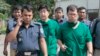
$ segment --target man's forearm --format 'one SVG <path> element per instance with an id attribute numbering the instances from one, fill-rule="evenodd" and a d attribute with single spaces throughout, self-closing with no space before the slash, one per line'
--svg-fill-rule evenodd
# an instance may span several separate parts
<path id="1" fill-rule="evenodd" d="M 8 43 L 12 41 L 12 38 L 10 37 L 15 37 L 13 35 L 15 32 L 15 36 L 19 28 L 20 27 L 16 26 L 13 31 L 7 34 L 4 41 L 4 50 L 7 49 Z"/>
<path id="2" fill-rule="evenodd" d="M 6 39 L 6 41 L 10 42 L 15 39 L 16 39 L 17 34 L 19 30 L 20 26 L 16 26 L 14 29 L 14 30 L 7 34 Z"/>
<path id="3" fill-rule="evenodd" d="M 8 45 L 8 42 L 5 37 L 4 46 L 4 50 L 6 50 Z"/>
<path id="4" fill-rule="evenodd" d="M 87 50 L 88 48 L 87 53 L 89 54 L 93 54 L 93 47 L 92 42 L 88 42 L 87 45 Z"/>
<path id="5" fill-rule="evenodd" d="M 44 56 L 48 56 L 47 47 L 46 43 L 44 38 L 42 37 L 40 40 L 40 44 L 42 51 L 44 55 Z"/>

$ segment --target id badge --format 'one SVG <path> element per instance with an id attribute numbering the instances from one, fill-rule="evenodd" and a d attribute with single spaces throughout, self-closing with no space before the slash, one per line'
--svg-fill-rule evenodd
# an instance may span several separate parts
<path id="1" fill-rule="evenodd" d="M 31 52 L 24 52 L 24 55 L 31 55 Z"/>

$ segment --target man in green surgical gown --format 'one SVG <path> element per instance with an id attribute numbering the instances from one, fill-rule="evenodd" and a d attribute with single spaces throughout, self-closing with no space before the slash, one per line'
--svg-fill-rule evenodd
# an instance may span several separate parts
<path id="1" fill-rule="evenodd" d="M 93 51 L 92 47 L 93 49 L 92 44 L 92 38 L 90 34 L 89 28 L 83 23 L 79 22 L 78 19 L 77 6 L 75 5 L 69 5 L 66 10 L 67 10 L 67 12 L 68 22 L 66 22 L 60 26 L 60 28 L 58 38 L 58 43 L 61 49 L 59 55 L 60 56 L 92 56 Z"/>
<path id="2" fill-rule="evenodd" d="M 48 52 L 48 56 L 56 56 L 57 50 L 57 35 L 59 27 L 58 23 L 54 20 L 48 18 L 49 16 L 49 10 L 47 6 L 45 5 L 41 5 L 39 8 L 39 12 L 41 20 L 38 21 L 42 24 L 45 36 L 45 38 L 47 45 Z M 42 56 L 41 54 L 40 56 Z"/>

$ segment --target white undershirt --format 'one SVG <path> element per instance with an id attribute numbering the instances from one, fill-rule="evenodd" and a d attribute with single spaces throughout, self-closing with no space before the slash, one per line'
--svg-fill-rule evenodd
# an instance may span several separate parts
<path id="1" fill-rule="evenodd" d="M 75 29 L 79 26 L 79 24 L 80 22 L 78 20 L 77 24 L 72 28 Z"/>

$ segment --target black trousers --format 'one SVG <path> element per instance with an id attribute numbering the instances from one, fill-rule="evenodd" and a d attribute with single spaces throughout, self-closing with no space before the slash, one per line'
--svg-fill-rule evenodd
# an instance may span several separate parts
<path id="1" fill-rule="evenodd" d="M 22 51 L 18 52 L 17 52 L 16 56 L 28 56 L 28 55 L 23 54 L 26 52 L 20 52 Z M 30 55 L 29 56 L 39 56 L 38 53 L 39 55 L 38 51 L 34 51 L 30 53 L 32 54 Z"/>

